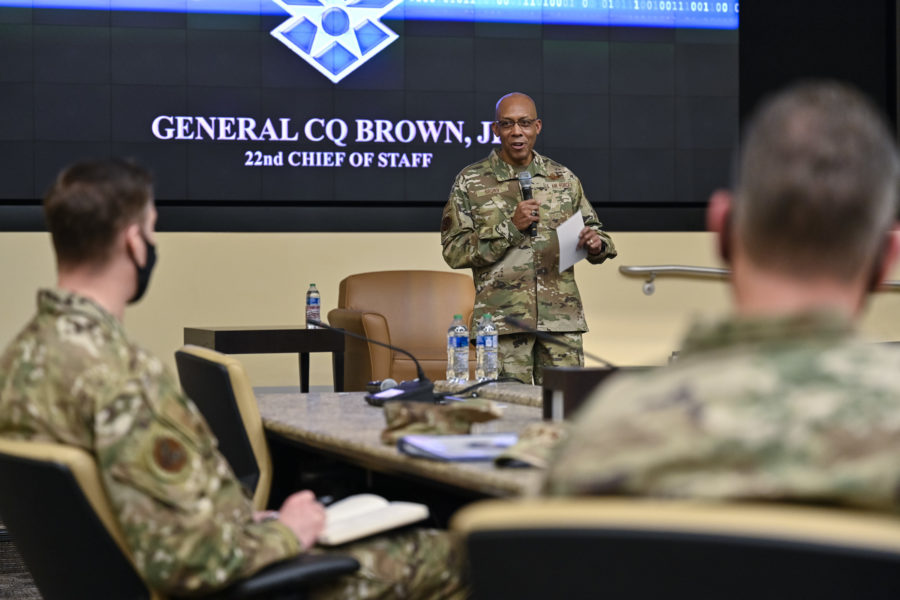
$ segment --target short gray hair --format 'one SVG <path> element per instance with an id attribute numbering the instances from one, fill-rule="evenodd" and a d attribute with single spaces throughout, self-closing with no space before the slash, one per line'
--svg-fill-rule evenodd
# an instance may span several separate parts
<path id="1" fill-rule="evenodd" d="M 741 148 L 736 181 L 734 224 L 750 261 L 798 277 L 827 275 L 847 282 L 872 263 L 897 215 L 900 166 L 895 140 L 883 116 L 861 93 L 843 84 L 828 81 L 799 83 L 767 100 L 750 121 Z"/>

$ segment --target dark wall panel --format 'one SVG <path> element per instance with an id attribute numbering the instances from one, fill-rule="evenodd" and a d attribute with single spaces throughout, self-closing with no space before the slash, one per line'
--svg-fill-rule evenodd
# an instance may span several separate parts
<path id="1" fill-rule="evenodd" d="M 797 79 L 808 78 L 834 78 L 852 83 L 869 95 L 896 124 L 896 41 L 897 35 L 896 0 L 874 0 L 857 3 L 833 2 L 810 2 L 806 0 L 754 0 L 741 5 L 740 76 L 740 112 L 743 120 L 766 94 Z"/>
<path id="2" fill-rule="evenodd" d="M 0 230 L 41 229 L 40 198 L 58 170 L 78 158 L 125 154 L 147 164 L 156 174 L 160 230 L 353 231 L 435 231 L 454 176 L 466 165 L 487 155 L 491 144 L 477 142 L 499 96 L 515 89 L 533 95 L 545 126 L 536 149 L 572 168 L 610 230 L 688 230 L 703 227 L 698 216 L 711 190 L 727 182 L 727 164 L 738 134 L 738 30 L 655 26 L 404 20 L 404 5 L 383 22 L 400 37 L 339 83 L 332 83 L 269 33 L 286 20 L 287 13 L 222 14 L 15 7 L 0 4 Z M 267 119 L 289 118 L 300 141 L 161 140 L 153 136 L 150 123 L 159 115 Z M 355 139 L 355 119 L 463 121 L 465 139 L 400 142 Z M 432 155 L 428 168 L 393 167 L 388 159 L 372 168 L 285 165 L 289 153 L 413 153 Z M 308 139 L 303 126 L 312 118 L 343 120 L 351 128 L 342 142 Z M 686 12 L 685 6 L 718 7 L 722 2 L 665 2 Z M 642 0 L 636 4 L 647 14 L 661 10 L 658 0 Z M 503 14 L 482 4 L 472 14 Z M 536 7 L 535 16 L 553 13 Z"/>

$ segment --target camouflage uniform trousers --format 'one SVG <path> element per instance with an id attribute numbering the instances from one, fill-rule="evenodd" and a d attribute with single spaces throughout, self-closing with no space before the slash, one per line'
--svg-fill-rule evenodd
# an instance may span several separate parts
<path id="1" fill-rule="evenodd" d="M 417 528 L 389 533 L 329 550 L 313 549 L 313 553 L 337 553 L 351 555 L 361 563 L 360 571 L 315 587 L 312 594 L 313 600 L 354 600 L 358 599 L 399 600 L 407 599 L 436 600 L 446 599 L 461 600 L 469 596 L 465 580 L 465 562 L 461 540 L 451 532 Z"/>
<path id="2" fill-rule="evenodd" d="M 581 332 L 544 332 L 560 340 L 562 344 L 554 344 L 537 338 L 532 334 L 522 333 L 499 335 L 500 377 L 512 377 L 526 383 L 542 384 L 542 368 L 546 366 L 583 366 L 582 336 Z M 576 346 L 578 350 L 562 345 Z"/>

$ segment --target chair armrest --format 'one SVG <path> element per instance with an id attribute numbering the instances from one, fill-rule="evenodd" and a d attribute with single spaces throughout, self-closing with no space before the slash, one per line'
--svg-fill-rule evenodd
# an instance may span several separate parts
<path id="1" fill-rule="evenodd" d="M 328 319 L 330 325 L 385 344 L 391 344 L 389 327 L 385 316 L 379 313 L 368 311 L 363 311 L 341 308 L 329 310 Z M 378 345 L 373 343 L 373 349 Z"/>
<path id="2" fill-rule="evenodd" d="M 377 379 L 384 379 L 390 376 L 390 370 L 392 351 L 376 344 L 370 344 L 359 339 L 347 336 L 345 342 L 344 391 L 362 391 L 366 389 L 366 382 Z M 355 334 L 384 343 L 390 344 L 390 335 L 385 317 L 378 313 L 342 308 L 329 310 L 328 317 L 329 324 Z"/>
<path id="3" fill-rule="evenodd" d="M 343 329 L 350 332 L 360 335 L 364 335 L 363 331 L 362 318 L 365 313 L 362 311 L 343 308 L 336 308 L 329 311 L 327 315 L 328 322 L 331 326 Z"/>
<path id="4" fill-rule="evenodd" d="M 319 583 L 333 579 L 341 575 L 353 573 L 359 569 L 360 565 L 356 559 L 346 555 L 315 555 L 303 554 L 295 558 L 270 565 L 249 578 L 240 581 L 217 593 L 205 597 L 218 600 L 238 600 L 274 596 L 287 591 L 297 591 L 312 587 Z"/>

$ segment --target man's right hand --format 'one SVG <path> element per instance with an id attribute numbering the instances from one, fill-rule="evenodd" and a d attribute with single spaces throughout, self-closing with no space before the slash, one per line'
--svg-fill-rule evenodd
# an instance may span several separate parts
<path id="1" fill-rule="evenodd" d="M 324 529 L 325 523 L 325 510 L 323 505 L 317 501 L 312 491 L 304 490 L 293 494 L 286 499 L 279 511 L 279 520 L 294 532 L 301 544 L 304 550 L 311 548 Z"/>
<path id="2" fill-rule="evenodd" d="M 519 231 L 524 233 L 533 222 L 539 222 L 540 218 L 538 214 L 539 210 L 539 202 L 535 199 L 521 201 L 517 206 L 512 217 L 513 224 Z"/>

